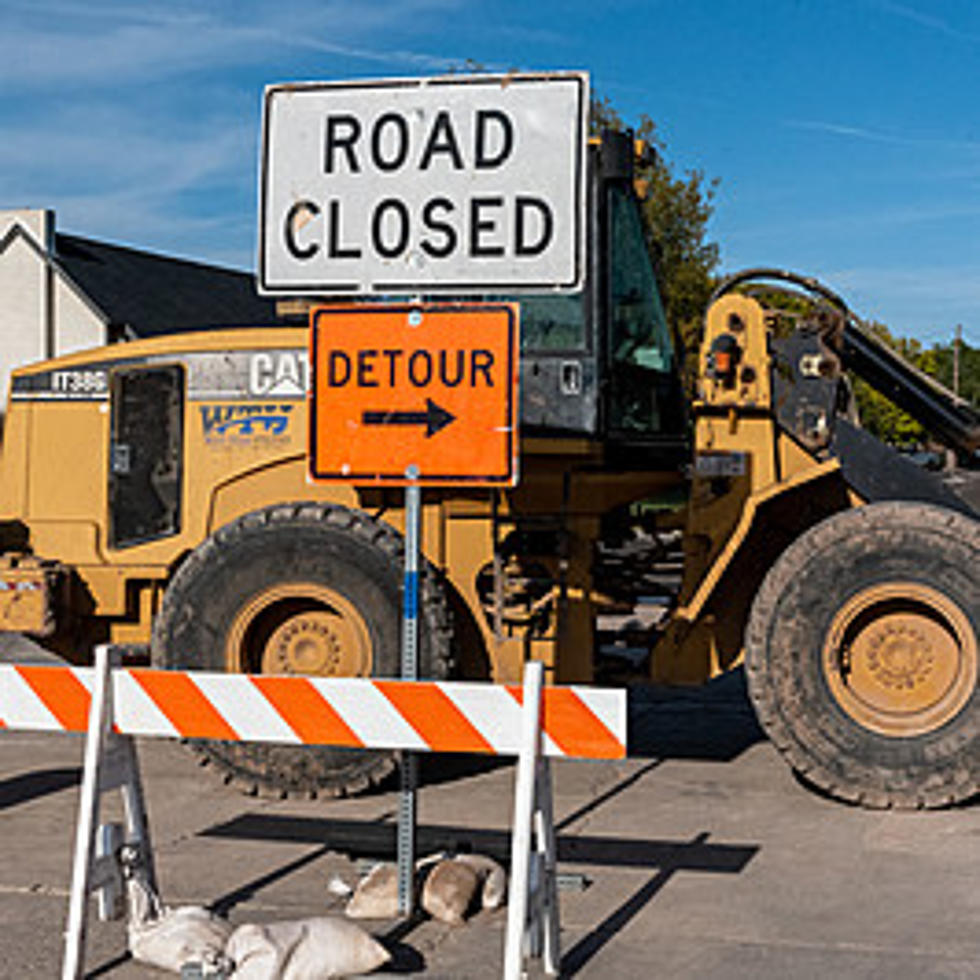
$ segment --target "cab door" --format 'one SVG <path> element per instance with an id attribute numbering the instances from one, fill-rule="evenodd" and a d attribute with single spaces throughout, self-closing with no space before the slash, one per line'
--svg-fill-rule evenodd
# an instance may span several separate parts
<path id="1" fill-rule="evenodd" d="M 184 369 L 178 365 L 122 368 L 113 372 L 111 379 L 111 436 L 108 485 L 110 547 L 119 549 L 179 533 L 181 513 L 184 380 Z"/>

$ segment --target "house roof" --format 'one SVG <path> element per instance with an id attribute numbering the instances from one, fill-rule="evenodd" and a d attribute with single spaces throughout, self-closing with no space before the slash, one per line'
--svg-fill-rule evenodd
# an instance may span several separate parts
<path id="1" fill-rule="evenodd" d="M 141 337 L 192 329 L 232 326 L 268 326 L 277 324 L 275 301 L 257 295 L 254 276 L 250 273 L 155 254 L 61 233 L 55 235 L 55 259 L 66 273 L 108 317 L 110 327 L 122 332 L 126 328 Z"/>

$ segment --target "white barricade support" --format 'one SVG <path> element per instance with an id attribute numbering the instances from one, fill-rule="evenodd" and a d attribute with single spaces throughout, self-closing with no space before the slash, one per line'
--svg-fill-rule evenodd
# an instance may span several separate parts
<path id="1" fill-rule="evenodd" d="M 504 956 L 504 980 L 521 980 L 525 957 L 541 957 L 546 974 L 558 975 L 560 962 L 559 915 L 556 879 L 556 848 L 553 821 L 550 765 L 541 752 L 541 705 L 543 666 L 538 661 L 525 664 L 521 745 L 516 779 L 506 937 Z"/>
<path id="2" fill-rule="evenodd" d="M 79 807 L 62 975 L 62 980 L 81 980 L 84 976 L 84 957 L 89 894 L 96 891 L 100 920 L 121 918 L 127 877 L 139 877 L 152 895 L 157 893 L 156 879 L 146 811 L 133 737 L 113 732 L 113 689 L 111 671 L 114 658 L 106 646 L 97 650 Z M 122 795 L 125 825 L 98 823 L 102 793 L 118 789 Z"/>
<path id="3" fill-rule="evenodd" d="M 526 663 L 523 688 L 485 683 L 238 675 L 121 668 L 107 646 L 97 649 L 95 668 L 0 665 L 0 728 L 87 732 L 62 980 L 81 980 L 89 895 L 97 892 L 101 918 L 120 917 L 127 880 L 135 880 L 158 901 L 146 812 L 133 736 L 187 737 L 446 752 L 474 752 L 518 756 L 504 968 L 504 980 L 519 980 L 528 957 L 541 957 L 546 973 L 557 976 L 560 964 L 558 899 L 549 756 L 618 760 L 626 755 L 626 691 L 583 687 L 543 687 L 543 666 L 537 662 Z M 124 826 L 98 823 L 102 793 L 119 789 L 124 805 Z M 414 832 L 414 827 L 399 827 L 400 836 Z"/>

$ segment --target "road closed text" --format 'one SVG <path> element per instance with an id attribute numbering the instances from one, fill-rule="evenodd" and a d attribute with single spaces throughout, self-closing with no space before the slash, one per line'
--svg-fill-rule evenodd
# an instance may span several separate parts
<path id="1" fill-rule="evenodd" d="M 554 222 L 550 206 L 539 198 L 518 196 L 510 200 L 498 195 L 471 198 L 461 206 L 448 198 L 436 196 L 421 204 L 413 215 L 409 204 L 397 198 L 382 198 L 373 208 L 362 226 L 344 228 L 343 201 L 331 198 L 322 206 L 315 201 L 303 200 L 294 203 L 287 213 L 283 228 L 284 243 L 289 254 L 299 261 L 313 260 L 321 253 L 331 260 L 361 259 L 367 251 L 377 259 L 392 260 L 415 254 L 413 246 L 431 260 L 451 259 L 459 252 L 470 258 L 514 257 L 531 257 L 541 254 L 552 241 Z"/>
<path id="2" fill-rule="evenodd" d="M 579 147 L 581 78 L 563 78 L 565 90 L 512 83 L 427 86 L 343 86 L 297 87 L 267 94 L 266 145 L 260 261 L 262 285 L 268 291 L 316 287 L 346 292 L 387 291 L 403 288 L 462 290 L 509 285 L 574 286 L 581 278 L 580 187 L 583 148 Z"/>
<path id="3" fill-rule="evenodd" d="M 413 204 L 397 196 L 381 196 L 366 208 L 346 208 L 342 197 L 331 197 L 322 201 L 303 199 L 294 202 L 286 213 L 282 233 L 286 250 L 299 261 L 312 260 L 323 251 L 330 260 L 361 259 L 367 249 L 378 259 L 389 260 L 404 258 L 416 249 L 432 260 L 450 259 L 461 250 L 470 258 L 537 256 L 550 245 L 555 228 L 552 207 L 543 197 L 523 194 L 491 194 L 465 197 L 458 201 L 441 194 Z M 326 113 L 323 119 L 323 173 L 411 178 L 409 171 L 487 171 L 503 169 L 514 152 L 517 123 L 506 113 L 492 108 L 474 111 L 467 128 L 472 140 L 464 141 L 461 126 L 446 109 L 436 113 L 428 127 L 413 138 L 411 121 L 403 114 L 387 111 L 365 123 L 351 113 Z"/>

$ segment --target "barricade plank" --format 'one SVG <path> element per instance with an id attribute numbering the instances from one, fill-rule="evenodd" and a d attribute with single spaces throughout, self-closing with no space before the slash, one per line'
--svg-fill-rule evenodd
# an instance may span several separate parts
<path id="1" fill-rule="evenodd" d="M 428 684 L 377 681 L 376 686 L 395 706 L 426 742 L 432 751 L 458 751 L 480 753 L 494 753 L 494 749 L 436 684 Z"/>
<path id="2" fill-rule="evenodd" d="M 153 670 L 133 669 L 130 674 L 149 696 L 182 736 L 192 738 L 213 738 L 231 740 L 239 740 L 239 735 L 218 712 L 194 683 L 189 673 Z"/>
<path id="3" fill-rule="evenodd" d="M 251 680 L 283 718 L 303 743 L 314 744 L 325 742 L 336 746 L 362 748 L 364 744 L 330 703 L 324 699 L 312 684 L 303 678 L 271 676 L 252 676 Z"/>
<path id="4" fill-rule="evenodd" d="M 90 693 L 72 669 L 53 669 L 41 666 L 20 665 L 15 667 L 18 673 L 56 719 L 65 731 L 85 731 L 87 727 L 90 698 Z"/>
<path id="5" fill-rule="evenodd" d="M 113 670 L 116 730 L 122 733 L 149 736 L 337 745 L 347 747 L 515 755 L 519 750 L 519 720 L 523 696 L 521 687 L 462 681 L 415 681 L 253 675 L 120 668 Z M 545 687 L 542 700 L 542 749 L 545 755 L 603 759 L 624 758 L 626 750 L 626 707 L 624 690 L 574 687 Z M 91 668 L 48 666 L 0 665 L 0 728 L 85 732 L 93 673 Z"/>
<path id="6" fill-rule="evenodd" d="M 7 728 L 16 729 L 48 731 L 86 731 L 87 719 L 83 718 L 80 726 L 73 726 L 66 729 L 61 720 L 50 709 L 34 687 L 29 684 L 22 673 L 23 667 L 18 665 L 2 665 L 0 669 L 0 718 Z M 38 668 L 64 675 L 72 673 L 73 668 Z M 67 719 L 77 723 L 78 718 Z"/>
<path id="7" fill-rule="evenodd" d="M 624 754 L 624 744 L 613 735 L 572 688 L 553 687 L 543 689 L 543 712 L 542 727 L 567 756 L 601 759 L 621 758 Z"/>
<path id="8" fill-rule="evenodd" d="M 545 687 L 542 692 L 542 714 L 541 729 L 544 755 L 602 759 L 626 758 L 625 706 L 625 691 L 610 689 L 571 687 Z M 523 688 L 509 684 L 506 689 L 519 705 L 523 705 Z M 592 704 L 586 704 L 583 699 L 586 694 Z"/>

